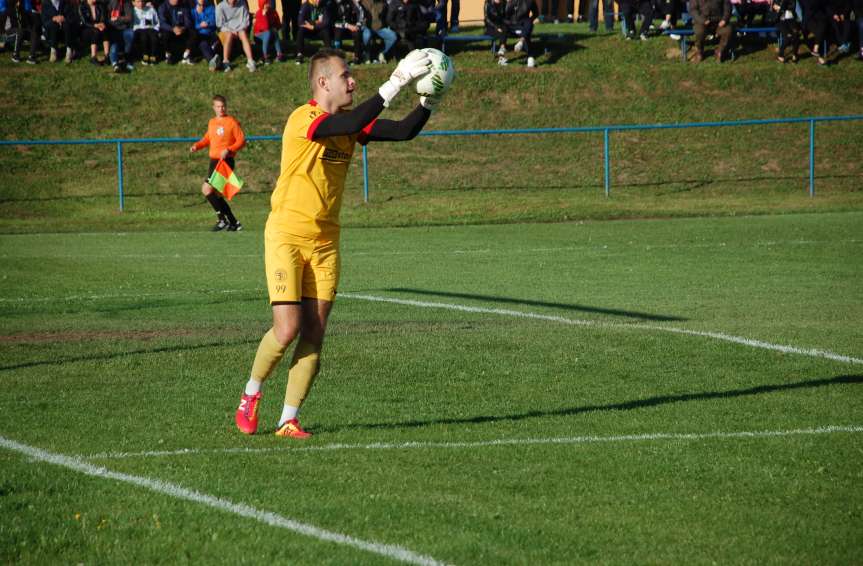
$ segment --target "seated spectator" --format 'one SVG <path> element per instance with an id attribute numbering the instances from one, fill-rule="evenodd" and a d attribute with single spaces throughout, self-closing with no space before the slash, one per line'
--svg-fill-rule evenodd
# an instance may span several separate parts
<path id="1" fill-rule="evenodd" d="M 801 31 L 800 25 L 797 20 L 796 7 L 796 0 L 773 0 L 772 9 L 777 15 L 778 22 L 777 26 L 780 34 L 780 38 L 777 59 L 780 63 L 786 63 L 786 48 L 790 48 L 790 59 L 793 63 L 797 63 Z"/>
<path id="2" fill-rule="evenodd" d="M 134 32 L 132 25 L 135 10 L 129 0 L 110 0 L 109 7 L 109 37 L 110 45 L 109 56 L 114 72 L 126 72 L 132 70 L 131 59 L 131 54 L 134 44 Z M 122 44 L 122 52 L 119 50 Z"/>
<path id="3" fill-rule="evenodd" d="M 298 18 L 298 30 L 296 48 L 296 63 L 302 65 L 305 40 L 309 38 L 317 38 L 324 42 L 325 47 L 331 47 L 331 17 L 328 8 L 324 0 L 305 0 L 300 7 Z"/>
<path id="4" fill-rule="evenodd" d="M 509 34 L 519 38 L 513 48 L 515 52 L 523 51 L 528 55 L 527 60 L 527 67 L 535 67 L 535 60 L 532 54 L 532 36 L 534 21 L 539 15 L 539 11 L 535 0 L 508 0 L 506 8 L 506 18 L 507 30 Z"/>
<path id="5" fill-rule="evenodd" d="M 730 0 L 732 4 L 732 8 L 737 11 L 738 16 L 737 20 L 739 27 L 752 27 L 756 16 L 761 14 L 762 18 L 762 25 L 766 25 L 766 20 L 769 16 L 771 11 L 770 6 L 772 0 Z"/>
<path id="6" fill-rule="evenodd" d="M 863 61 L 863 0 L 853 0 L 853 8 L 856 20 L 858 31 L 858 60 Z"/>
<path id="7" fill-rule="evenodd" d="M 50 51 L 49 62 L 56 62 L 58 58 L 58 37 L 62 35 L 64 45 L 66 50 L 65 57 L 65 63 L 71 63 L 74 55 L 73 46 L 77 41 L 77 13 L 69 0 L 46 0 L 42 5 L 42 26 Z"/>
<path id="8" fill-rule="evenodd" d="M 156 10 L 151 3 L 144 4 L 144 0 L 133 0 L 133 20 L 132 25 L 134 40 L 138 46 L 143 66 L 158 63 L 159 47 L 159 34 L 158 32 L 160 24 L 158 14 Z"/>
<path id="9" fill-rule="evenodd" d="M 264 64 L 269 64 L 269 54 L 272 46 L 274 46 L 276 59 L 279 61 L 285 61 L 279 36 L 279 30 L 281 27 L 281 23 L 278 13 L 270 4 L 269 0 L 262 0 L 260 3 L 254 19 L 254 35 L 262 43 L 262 52 Z"/>
<path id="10" fill-rule="evenodd" d="M 387 21 L 388 3 L 384 0 L 361 0 L 364 9 L 365 23 L 363 30 L 363 44 L 366 50 L 365 62 L 369 63 L 374 57 L 372 53 L 373 43 L 373 38 L 380 38 L 383 42 L 383 49 L 377 54 L 377 61 L 382 64 L 387 62 L 387 55 L 395 44 L 397 40 L 397 34 L 387 26 Z"/>
<path id="11" fill-rule="evenodd" d="M 851 36 L 851 0 L 829 0 L 831 11 L 833 32 L 837 45 L 837 53 L 841 55 L 849 54 L 851 46 L 850 40 Z"/>
<path id="12" fill-rule="evenodd" d="M 208 61 L 208 66 L 210 71 L 217 71 L 221 66 L 221 56 L 218 52 L 221 48 L 217 32 L 216 19 L 216 9 L 211 0 L 196 0 L 196 5 L 192 13 L 195 24 L 195 31 L 199 49 L 204 59 Z"/>
<path id="13" fill-rule="evenodd" d="M 9 13 L 10 13 L 10 6 L 6 0 L 0 0 L 0 51 L 4 50 L 7 39 L 6 32 L 6 25 Z"/>
<path id="14" fill-rule="evenodd" d="M 497 53 L 499 65 L 507 65 L 508 61 L 506 56 L 508 35 L 506 21 L 506 4 L 504 0 L 485 0 L 484 9 L 484 14 L 485 34 L 492 36 L 494 40 L 499 46 Z"/>
<path id="15" fill-rule="evenodd" d="M 800 0 L 803 11 L 804 32 L 812 34 L 814 41 L 810 48 L 811 53 L 816 58 L 819 65 L 827 65 L 827 57 L 825 44 L 829 23 L 831 19 L 831 12 L 830 8 L 825 0 Z"/>
<path id="16" fill-rule="evenodd" d="M 223 67 L 225 72 L 229 72 L 231 69 L 230 60 L 233 43 L 239 40 L 247 60 L 246 66 L 250 73 L 256 71 L 256 66 L 251 46 L 247 32 L 250 22 L 250 14 L 245 0 L 223 0 L 216 6 L 216 22 L 219 29 L 219 34 L 223 49 Z"/>
<path id="17" fill-rule="evenodd" d="M 715 52 L 716 61 L 721 63 L 726 49 L 733 34 L 732 26 L 730 21 L 731 13 L 731 6 L 729 0 L 690 0 L 690 13 L 693 18 L 694 40 L 696 51 L 694 60 L 697 64 L 703 60 L 703 48 L 706 35 L 710 32 L 718 38 L 719 44 Z"/>
<path id="18" fill-rule="evenodd" d="M 358 64 L 362 62 L 363 48 L 362 36 L 364 21 L 364 10 L 361 4 L 356 0 L 334 0 L 333 10 L 334 28 L 334 47 L 340 49 L 343 38 L 349 36 L 352 40 L 354 51 L 354 57 L 350 64 Z"/>
<path id="19" fill-rule="evenodd" d="M 20 10 L 19 14 L 17 31 L 11 60 L 17 64 L 21 61 L 20 57 L 21 49 L 25 35 L 29 30 L 30 42 L 30 53 L 27 59 L 27 64 L 36 64 L 39 47 L 39 43 L 42 33 L 41 4 L 41 0 L 18 0 Z"/>
<path id="20" fill-rule="evenodd" d="M 104 65 L 109 56 L 108 25 L 107 26 L 108 19 L 105 5 L 95 0 L 89 0 L 81 4 L 79 10 L 79 17 L 82 27 L 81 37 L 83 45 L 89 46 L 90 52 L 90 62 L 95 65 Z M 104 55 L 104 58 L 100 60 L 97 56 L 99 43 L 101 43 Z"/>
<path id="21" fill-rule="evenodd" d="M 388 6 L 388 25 L 397 34 L 400 41 L 404 43 L 406 51 L 410 51 L 418 47 L 422 47 L 429 24 L 423 17 L 416 0 L 391 0 Z"/>
<path id="22" fill-rule="evenodd" d="M 180 0 L 167 0 L 158 8 L 158 13 L 160 25 L 159 30 L 161 40 L 165 50 L 165 59 L 168 64 L 172 64 L 178 61 L 191 65 L 191 52 L 196 42 L 196 35 L 194 29 L 194 22 L 190 10 L 185 1 L 181 5 Z M 178 56 L 182 49 L 182 59 Z"/>

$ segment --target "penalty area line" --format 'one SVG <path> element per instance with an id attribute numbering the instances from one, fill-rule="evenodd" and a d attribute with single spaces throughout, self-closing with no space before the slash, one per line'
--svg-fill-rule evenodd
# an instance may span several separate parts
<path id="1" fill-rule="evenodd" d="M 863 365 L 863 359 L 848 356 L 824 350 L 802 348 L 778 344 L 717 332 L 692 330 L 675 327 L 640 324 L 613 323 L 564 317 L 557 315 L 548 315 L 526 311 L 471 306 L 458 304 L 421 301 L 351 293 L 340 293 L 339 297 L 350 299 L 387 303 L 424 308 L 452 310 L 472 313 L 491 314 L 548 321 L 577 326 L 591 326 L 603 328 L 617 328 L 658 331 L 700 337 L 704 337 L 763 349 L 826 359 L 847 363 Z"/>
<path id="2" fill-rule="evenodd" d="M 359 444 L 334 443 L 315 446 L 294 446 L 258 448 L 188 449 L 153 451 L 103 453 L 80 457 L 93 460 L 106 459 L 145 458 L 213 454 L 254 454 L 284 452 L 310 452 L 352 450 L 373 450 L 478 448 L 508 446 L 552 445 L 572 445 L 606 443 L 665 441 L 675 442 L 709 440 L 773 438 L 806 435 L 817 435 L 843 433 L 863 433 L 863 426 L 851 425 L 831 425 L 815 428 L 767 431 L 742 431 L 694 433 L 653 433 L 607 436 L 590 435 L 586 436 L 538 438 L 508 438 L 477 441 L 431 442 L 417 441 L 398 443 L 381 443 Z"/>
<path id="3" fill-rule="evenodd" d="M 294 520 L 275 513 L 261 510 L 242 503 L 238 503 L 196 491 L 165 481 L 113 471 L 106 468 L 93 465 L 78 458 L 48 451 L 14 441 L 0 435 L 0 447 L 22 454 L 33 460 L 63 467 L 86 475 L 130 484 L 177 499 L 193 502 L 221 511 L 258 521 L 267 525 L 280 528 L 323 541 L 348 546 L 406 563 L 433 566 L 444 564 L 431 557 L 422 555 L 400 546 L 367 541 L 343 534 L 327 530 Z"/>

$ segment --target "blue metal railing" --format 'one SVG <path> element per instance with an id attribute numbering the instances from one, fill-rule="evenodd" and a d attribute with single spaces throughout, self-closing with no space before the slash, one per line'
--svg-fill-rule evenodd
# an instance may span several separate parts
<path id="1" fill-rule="evenodd" d="M 783 124 L 809 123 L 809 197 L 815 197 L 815 144 L 816 122 L 843 122 L 863 120 L 863 115 L 839 116 L 763 119 L 670 124 L 641 124 L 555 128 L 506 129 L 490 130 L 457 130 L 421 132 L 419 136 L 467 136 L 500 135 L 554 134 L 567 133 L 603 133 L 604 187 L 606 197 L 610 196 L 611 186 L 610 133 L 620 131 L 706 128 L 774 125 Z M 98 140 L 0 140 L 0 146 L 17 145 L 78 145 L 115 144 L 117 152 L 117 173 L 119 206 L 120 210 L 124 211 L 123 144 L 140 143 L 192 143 L 199 138 L 183 138 L 122 138 Z M 369 202 L 369 161 L 367 149 L 364 145 L 362 151 L 364 201 Z M 248 141 L 280 141 L 282 136 L 271 135 L 269 136 L 247 136 Z"/>

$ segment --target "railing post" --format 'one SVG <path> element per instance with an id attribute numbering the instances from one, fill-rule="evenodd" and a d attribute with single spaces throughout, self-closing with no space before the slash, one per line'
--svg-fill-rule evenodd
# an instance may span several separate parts
<path id="1" fill-rule="evenodd" d="M 364 202 L 368 204 L 369 198 L 369 191 L 368 168 L 368 155 L 367 146 L 363 144 L 362 149 L 363 177 L 363 181 L 364 187 L 363 191 L 364 197 Z"/>
<path id="2" fill-rule="evenodd" d="M 610 169 L 609 146 L 609 129 L 605 128 L 603 132 L 604 134 L 604 181 L 605 195 L 608 199 L 610 195 Z"/>
<path id="3" fill-rule="evenodd" d="M 814 197 L 815 193 L 815 120 L 810 120 L 809 123 L 809 193 L 810 197 Z"/>
<path id="4" fill-rule="evenodd" d="M 117 141 L 117 156 L 118 178 L 118 186 L 119 206 L 120 212 L 124 212 L 124 190 L 123 167 L 123 159 L 122 142 Z"/>

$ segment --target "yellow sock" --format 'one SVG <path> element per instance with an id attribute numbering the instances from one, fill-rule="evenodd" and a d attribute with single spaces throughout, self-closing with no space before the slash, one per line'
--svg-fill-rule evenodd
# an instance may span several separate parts
<path id="1" fill-rule="evenodd" d="M 300 407 L 312 386 L 319 369 L 320 348 L 301 339 L 296 347 L 290 369 L 285 399 L 285 404 L 294 407 Z"/>
<path id="2" fill-rule="evenodd" d="M 263 337 L 258 348 L 252 368 L 251 373 L 251 378 L 256 381 L 262 383 L 269 377 L 273 370 L 282 358 L 287 347 L 279 343 L 275 337 L 275 333 L 272 327 Z"/>

